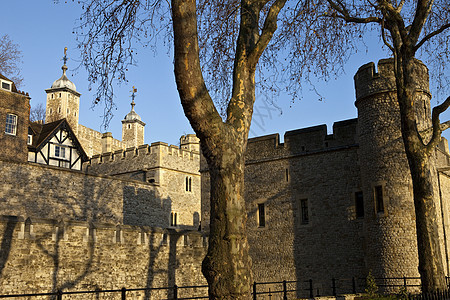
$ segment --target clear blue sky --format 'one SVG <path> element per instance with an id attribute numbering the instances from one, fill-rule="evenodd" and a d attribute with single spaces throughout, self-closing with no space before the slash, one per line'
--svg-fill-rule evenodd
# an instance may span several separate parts
<path id="1" fill-rule="evenodd" d="M 23 54 L 22 74 L 24 78 L 24 85 L 20 88 L 30 94 L 32 107 L 41 102 L 45 105 L 46 94 L 44 90 L 50 87 L 53 82 L 61 76 L 62 57 L 64 47 L 68 47 L 68 78 L 75 83 L 77 91 L 81 93 L 79 123 L 102 132 L 101 126 L 103 110 L 102 106 L 90 109 L 94 92 L 88 91 L 87 75 L 83 69 L 74 70 L 79 64 L 79 56 L 73 31 L 75 24 L 81 13 L 81 7 L 76 3 L 61 0 L 57 5 L 51 0 L 17 0 L 4 2 L 2 6 L 3 12 L 0 21 L 1 35 L 8 34 L 15 43 L 19 44 Z M 138 66 L 130 69 L 128 74 L 129 84 L 115 87 L 117 110 L 108 130 L 116 138 L 121 139 L 121 121 L 130 110 L 130 92 L 132 85 L 137 86 L 136 110 L 146 124 L 145 142 L 149 144 L 157 141 L 178 144 L 180 135 L 193 132 L 182 110 L 175 84 L 171 52 L 167 55 L 167 49 L 160 48 L 156 56 L 149 50 L 141 50 L 138 54 Z M 257 97 L 250 136 L 266 135 L 278 132 L 282 137 L 285 131 L 326 123 L 330 134 L 333 122 L 356 117 L 355 97 L 353 77 L 359 66 L 386 57 L 386 53 L 381 51 L 379 46 L 364 49 L 352 57 L 345 69 L 346 74 L 326 83 L 319 82 L 316 87 L 324 97 L 324 101 L 318 101 L 316 95 L 309 91 L 304 91 L 302 100 L 293 103 L 288 95 L 281 95 L 276 101 L 282 112 L 267 104 L 261 97 Z M 450 118 L 449 112 L 442 120 Z M 436 104 L 435 98 L 431 105 Z"/>

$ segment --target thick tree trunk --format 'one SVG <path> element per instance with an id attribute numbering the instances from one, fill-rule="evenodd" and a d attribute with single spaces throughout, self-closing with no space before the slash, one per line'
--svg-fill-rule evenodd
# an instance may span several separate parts
<path id="1" fill-rule="evenodd" d="M 414 202 L 416 217 L 416 225 L 419 260 L 419 272 L 421 276 L 422 286 L 422 291 L 427 292 L 446 289 L 444 271 L 439 238 L 437 212 L 435 201 L 433 175 L 435 177 L 432 157 L 434 149 L 427 146 L 420 135 L 417 127 L 416 116 L 416 112 L 414 106 L 416 89 L 414 73 L 415 63 L 413 56 L 406 53 L 402 53 L 396 57 L 396 64 L 395 68 L 397 83 L 397 93 L 401 116 L 402 133 L 405 149 L 411 172 L 413 187 Z"/>
<path id="2" fill-rule="evenodd" d="M 243 196 L 244 188 L 244 163 L 242 147 L 236 147 L 235 143 L 228 143 L 222 147 L 228 148 L 220 160 L 209 162 L 211 185 L 211 215 L 210 232 L 208 253 L 203 262 L 202 270 L 209 284 L 209 293 L 210 299 L 251 299 L 250 287 L 252 282 L 251 265 L 251 260 L 249 256 L 249 247 L 246 232 L 246 210 Z"/>
<path id="3" fill-rule="evenodd" d="M 432 161 L 430 157 L 426 155 L 419 157 L 411 153 L 408 159 L 411 168 L 414 194 L 414 201 L 416 217 L 416 224 L 418 248 L 419 260 L 419 271 L 422 281 L 422 291 L 426 292 L 445 289 L 446 287 L 438 231 L 437 211 L 433 186 L 433 170 Z"/>

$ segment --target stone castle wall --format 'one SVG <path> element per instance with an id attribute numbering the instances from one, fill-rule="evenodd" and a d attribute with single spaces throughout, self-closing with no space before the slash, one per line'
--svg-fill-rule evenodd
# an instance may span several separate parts
<path id="1" fill-rule="evenodd" d="M 356 217 L 354 193 L 361 190 L 360 171 L 358 160 L 358 146 L 355 140 L 357 129 L 356 119 L 334 123 L 333 134 L 327 134 L 326 124 L 285 133 L 285 143 L 279 143 L 279 135 L 272 135 L 249 139 L 246 156 L 245 181 L 245 194 L 248 216 L 248 236 L 255 281 L 266 281 L 298 280 L 298 297 L 307 295 L 305 280 L 313 279 L 314 293 L 331 294 L 331 278 L 347 279 L 350 283 L 353 276 L 360 278 L 365 278 L 363 219 Z M 207 191 L 202 191 L 202 228 L 207 229 L 209 221 L 209 192 L 207 170 L 203 159 L 202 164 L 202 186 Z M 301 221 L 301 202 L 304 198 L 308 200 L 309 222 L 303 225 Z M 266 212 L 266 226 L 260 227 L 258 223 L 258 204 L 264 204 Z"/>
<path id="2" fill-rule="evenodd" d="M 26 220 L 15 217 L 2 217 L 0 221 L 0 228 L 2 248 L 0 255 L 0 284 L 3 294 L 34 293 L 54 292 L 59 289 L 66 291 L 105 290 L 127 288 L 153 288 L 180 286 L 205 285 L 206 282 L 201 273 L 201 261 L 205 255 L 207 239 L 198 232 L 180 231 L 146 227 L 124 226 L 115 227 L 110 224 L 75 222 L 61 222 L 56 220 L 31 218 Z M 156 290 L 149 292 L 127 292 L 127 299 L 166 299 L 172 297 L 172 290 Z M 104 293 L 97 297 L 87 294 L 64 296 L 64 299 L 120 299 L 120 293 Z M 177 297 L 198 296 L 205 296 L 206 289 L 179 289 Z"/>
<path id="3" fill-rule="evenodd" d="M 0 161 L 0 172 L 4 175 L 0 185 L 0 209 L 4 215 L 19 215 L 33 217 L 44 217 L 59 219 L 70 220 L 103 222 L 117 224 L 144 225 L 148 226 L 167 227 L 174 200 L 170 198 L 161 196 L 159 188 L 151 184 L 119 178 L 87 174 L 77 171 L 36 164 L 24 163 L 11 163 Z"/>
<path id="4" fill-rule="evenodd" d="M 84 126 L 78 123 L 78 130 L 77 137 L 83 148 L 88 157 L 91 157 L 98 154 L 102 154 L 102 133 L 90 128 Z M 119 140 L 112 138 L 110 141 L 112 150 L 114 151 L 125 148 L 123 143 Z"/>
<path id="5" fill-rule="evenodd" d="M 195 151 L 190 151 L 160 142 L 149 145 L 142 145 L 137 148 L 128 148 L 125 150 L 119 150 L 112 153 L 106 153 L 92 157 L 89 163 L 84 165 L 84 169 L 89 173 L 110 175 L 116 177 L 133 179 L 151 183 L 158 187 L 162 198 L 176 199 L 176 201 L 172 201 L 171 211 L 177 214 L 177 223 L 181 226 L 190 226 L 197 229 L 200 224 L 201 204 L 199 200 L 201 198 L 199 153 Z M 186 188 L 186 178 L 190 187 Z"/>

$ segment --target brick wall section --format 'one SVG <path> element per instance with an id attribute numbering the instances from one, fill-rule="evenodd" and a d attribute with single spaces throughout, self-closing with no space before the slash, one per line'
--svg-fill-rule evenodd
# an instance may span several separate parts
<path id="1" fill-rule="evenodd" d="M 27 161 L 28 153 L 27 144 L 30 107 L 29 102 L 31 98 L 25 95 L 0 89 L 0 145 L 2 145 L 2 150 L 0 153 L 0 159 L 8 161 L 25 162 Z M 6 117 L 8 113 L 13 114 L 17 116 L 17 122 L 16 135 L 10 135 L 5 133 L 6 123 Z"/>
<path id="2" fill-rule="evenodd" d="M 166 230 L 155 228 L 126 226 L 116 227 L 109 224 L 74 222 L 59 223 L 48 219 L 17 219 L 13 217 L 4 217 L 0 222 L 0 232 L 2 236 L 2 251 L 0 257 L 0 286 L 2 286 L 2 294 L 35 293 L 51 292 L 60 289 L 67 291 L 132 288 L 153 287 L 203 285 L 207 283 L 201 274 L 201 262 L 206 250 L 204 237 L 197 232 Z M 126 296 L 132 299 L 155 299 L 172 298 L 172 292 L 162 291 L 154 291 L 145 298 L 143 292 L 128 292 Z M 179 289 L 178 297 L 195 296 L 192 289 Z M 64 299 L 89 299 L 95 296 L 85 295 L 64 296 Z M 120 299 L 120 293 L 104 294 L 101 299 Z M 204 294 L 205 288 L 197 291 Z"/>

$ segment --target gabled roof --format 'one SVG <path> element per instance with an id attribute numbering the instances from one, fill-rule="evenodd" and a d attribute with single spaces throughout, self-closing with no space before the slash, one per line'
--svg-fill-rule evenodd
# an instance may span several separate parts
<path id="1" fill-rule="evenodd" d="M 29 133 L 33 135 L 32 144 L 27 147 L 31 151 L 36 152 L 42 149 L 56 134 L 60 129 L 66 130 L 70 139 L 79 152 L 83 162 L 87 161 L 88 157 L 82 147 L 75 135 L 66 119 L 66 118 L 52 122 L 44 124 L 37 122 L 29 122 Z"/>
<path id="2" fill-rule="evenodd" d="M 16 93 L 18 92 L 16 87 L 13 81 L 10 79 L 6 77 L 0 73 L 0 79 L 6 80 L 12 82 L 12 87 L 11 91 Z"/>

